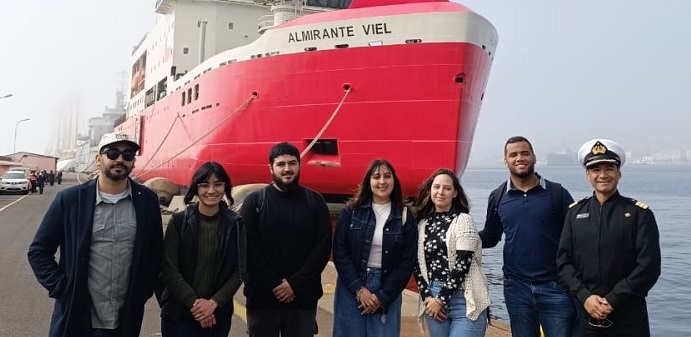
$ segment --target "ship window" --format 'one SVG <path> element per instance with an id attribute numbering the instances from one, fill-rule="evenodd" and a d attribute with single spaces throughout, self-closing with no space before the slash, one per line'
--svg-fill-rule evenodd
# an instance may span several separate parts
<path id="1" fill-rule="evenodd" d="M 342 48 L 347 48 L 350 46 L 347 44 L 337 44 L 339 45 L 335 45 L 335 48 L 339 49 Z"/>
<path id="2" fill-rule="evenodd" d="M 316 154 L 325 155 L 338 155 L 338 144 L 336 139 L 319 139 L 314 145 L 311 150 Z M 304 143 L 309 144 L 314 140 L 312 139 L 306 139 Z"/>
<path id="3" fill-rule="evenodd" d="M 228 25 L 228 29 L 234 29 L 234 24 L 233 22 L 229 22 Z"/>
<path id="4" fill-rule="evenodd" d="M 195 92 L 194 90 L 194 100 L 197 100 L 199 97 L 199 84 L 196 84 L 194 88 Z"/>
<path id="5" fill-rule="evenodd" d="M 184 106 L 186 102 L 186 94 L 184 91 L 182 94 L 182 106 Z"/>
<path id="6" fill-rule="evenodd" d="M 188 97 L 187 98 L 187 102 L 188 104 L 191 103 L 192 99 L 192 90 L 193 89 L 189 88 L 187 93 Z"/>
<path id="7" fill-rule="evenodd" d="M 184 47 L 183 50 L 183 54 L 187 55 L 189 53 L 189 49 L 188 47 Z"/>

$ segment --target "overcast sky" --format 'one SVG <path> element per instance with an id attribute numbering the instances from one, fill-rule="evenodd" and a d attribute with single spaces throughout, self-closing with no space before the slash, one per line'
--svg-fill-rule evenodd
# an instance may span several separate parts
<path id="1" fill-rule="evenodd" d="M 538 155 L 569 148 L 575 149 L 588 139 L 602 137 L 617 140 L 627 148 L 644 148 L 691 147 L 691 9 L 690 0 L 665 0 L 657 2 L 637 0 L 580 1 L 526 0 L 470 0 L 463 3 L 490 20 L 499 32 L 499 44 L 475 136 L 471 165 L 501 156 L 504 141 L 511 135 L 523 135 L 531 139 Z M 83 116 L 83 130 L 87 118 L 101 114 L 104 107 L 113 105 L 115 90 L 123 86 L 121 71 L 126 73 L 124 83 L 129 83 L 129 58 L 132 47 L 155 24 L 154 0 L 85 1 L 4 0 L 0 9 L 0 97 L 11 92 L 13 97 L 0 100 L 0 155 L 12 152 L 15 123 L 22 118 L 32 118 L 18 127 L 17 150 L 43 153 L 60 111 L 78 108 Z"/>

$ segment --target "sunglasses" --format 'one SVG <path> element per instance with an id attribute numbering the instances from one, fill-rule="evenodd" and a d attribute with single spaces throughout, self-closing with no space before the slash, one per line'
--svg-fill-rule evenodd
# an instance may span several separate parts
<path id="1" fill-rule="evenodd" d="M 111 160 L 117 160 L 120 156 L 121 155 L 124 160 L 129 162 L 130 161 L 134 160 L 135 155 L 135 151 L 131 150 L 132 149 L 127 149 L 123 151 L 114 148 L 110 148 L 102 152 L 102 154 L 105 154 L 108 159 Z"/>
<path id="2" fill-rule="evenodd" d="M 607 318 L 603 319 L 598 319 L 590 318 L 587 323 L 591 326 L 601 328 L 608 328 L 612 326 L 613 322 Z"/>

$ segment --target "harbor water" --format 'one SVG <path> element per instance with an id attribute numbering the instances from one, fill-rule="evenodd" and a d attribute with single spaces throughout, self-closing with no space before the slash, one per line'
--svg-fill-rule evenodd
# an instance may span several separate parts
<path id="1" fill-rule="evenodd" d="M 659 227 L 662 256 L 662 274 L 648 297 L 648 307 L 650 316 L 652 336 L 667 337 L 688 336 L 691 329 L 691 285 L 688 281 L 691 274 L 691 249 L 688 244 L 691 240 L 691 231 L 688 226 L 691 209 L 691 165 L 669 166 L 647 165 L 625 165 L 622 169 L 622 178 L 619 183 L 619 190 L 622 195 L 634 198 L 645 203 L 653 210 Z M 509 176 L 505 167 L 491 169 L 467 169 L 462 178 L 462 184 L 471 202 L 471 212 L 479 229 L 483 229 L 487 203 L 487 199 L 491 191 Z M 490 281 L 490 293 L 492 300 L 492 314 L 502 321 L 509 322 L 504 303 L 502 284 L 502 242 L 497 247 L 483 250 L 483 265 Z M 576 201 L 592 194 L 592 188 L 586 179 L 584 169 L 573 167 L 537 167 L 536 171 L 546 179 L 560 182 L 571 194 Z"/>

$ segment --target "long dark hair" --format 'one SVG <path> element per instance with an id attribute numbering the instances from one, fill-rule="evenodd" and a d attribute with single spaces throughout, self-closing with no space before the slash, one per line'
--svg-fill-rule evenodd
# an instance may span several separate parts
<path id="1" fill-rule="evenodd" d="M 231 195 L 232 186 L 231 179 L 221 164 L 211 161 L 202 164 L 194 173 L 188 190 L 183 201 L 187 204 L 191 202 L 198 193 L 198 184 L 200 183 L 207 182 L 209 178 L 212 174 L 225 183 L 224 188 L 224 193 L 229 203 L 228 206 L 233 205 L 234 201 Z"/>
<path id="2" fill-rule="evenodd" d="M 452 212 L 468 213 L 470 209 L 469 206 L 468 198 L 463 189 L 458 178 L 452 170 L 445 168 L 441 168 L 436 171 L 419 186 L 417 195 L 413 203 L 413 207 L 416 213 L 416 219 L 423 219 L 433 214 L 435 209 L 434 204 L 431 200 L 431 188 L 435 178 L 440 175 L 446 175 L 450 177 L 457 194 L 452 200 L 451 209 Z"/>
<path id="3" fill-rule="evenodd" d="M 393 205 L 403 205 L 403 197 L 401 184 L 396 172 L 391 163 L 383 159 L 376 159 L 371 162 L 362 179 L 354 195 L 346 204 L 347 207 L 353 210 L 358 209 L 365 203 L 372 200 L 373 193 L 372 192 L 370 182 L 370 178 L 375 171 L 376 170 L 381 167 L 385 167 L 389 169 L 392 175 L 394 183 L 393 189 L 390 198 Z"/>

